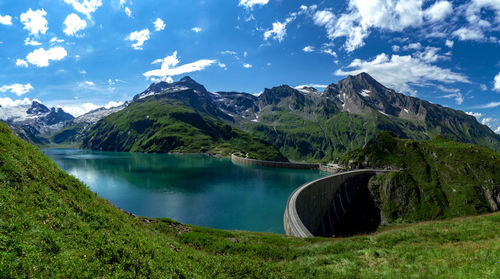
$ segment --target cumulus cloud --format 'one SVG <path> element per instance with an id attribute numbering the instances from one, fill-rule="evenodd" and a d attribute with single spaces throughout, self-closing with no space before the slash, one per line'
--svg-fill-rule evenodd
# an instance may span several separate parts
<path id="1" fill-rule="evenodd" d="M 25 45 L 37 46 L 41 45 L 41 43 L 35 40 L 30 38 L 26 38 L 24 42 Z"/>
<path id="2" fill-rule="evenodd" d="M 243 64 L 243 67 L 249 69 L 247 68 L 252 68 L 252 66 L 253 65 L 247 63 Z"/>
<path id="3" fill-rule="evenodd" d="M 198 27 L 193 27 L 191 30 L 197 33 L 202 31 L 202 28 Z"/>
<path id="4" fill-rule="evenodd" d="M 498 134 L 500 134 L 500 125 L 494 132 Z"/>
<path id="5" fill-rule="evenodd" d="M 450 48 L 452 48 L 454 44 L 454 41 L 452 40 L 446 40 L 445 43 L 446 46 Z"/>
<path id="6" fill-rule="evenodd" d="M 30 8 L 29 10 L 24 13 L 20 14 L 20 22 L 24 25 L 24 29 L 28 30 L 31 35 L 45 34 L 48 29 L 48 23 L 45 17 L 48 13 L 43 9 L 34 11 Z"/>
<path id="7" fill-rule="evenodd" d="M 411 85 L 429 85 L 431 81 L 443 82 L 448 84 L 457 82 L 468 83 L 470 82 L 467 77 L 462 74 L 453 72 L 451 70 L 442 68 L 428 63 L 417 57 L 394 55 L 390 57 L 384 53 L 377 55 L 372 61 L 365 61 L 360 59 L 356 59 L 346 68 L 352 68 L 352 70 L 337 70 L 335 74 L 341 76 L 358 74 L 362 72 L 366 72 L 385 85 L 405 93 L 416 94 L 414 90 L 411 89 Z"/>
<path id="8" fill-rule="evenodd" d="M 15 94 L 18 96 L 20 96 L 29 92 L 34 89 L 30 83 L 24 84 L 15 83 L 15 84 L 8 85 L 4 85 L 1 87 L 0 88 L 0 92 L 10 92 Z"/>
<path id="9" fill-rule="evenodd" d="M 257 5 L 264 5 L 268 4 L 269 0 L 240 0 L 238 5 L 247 8 L 252 8 Z"/>
<path id="10" fill-rule="evenodd" d="M 125 13 L 129 18 L 132 17 L 132 13 L 129 7 L 125 7 L 124 12 L 125 10 Z"/>
<path id="11" fill-rule="evenodd" d="M 17 59 L 16 62 L 16 66 L 23 67 L 27 68 L 28 66 L 28 64 L 26 60 L 21 59 Z"/>
<path id="12" fill-rule="evenodd" d="M 94 82 L 90 81 L 85 81 L 85 85 L 86 84 L 89 86 L 93 86 L 96 84 Z"/>
<path id="13" fill-rule="evenodd" d="M 180 61 L 177 55 L 177 50 L 172 55 L 164 58 L 155 60 L 152 64 L 161 64 L 161 68 L 145 72 L 143 75 L 149 79 L 162 80 L 172 80 L 171 77 L 183 74 L 204 70 L 206 68 L 216 63 L 216 60 L 203 59 L 187 64 L 179 65 Z"/>
<path id="14" fill-rule="evenodd" d="M 283 41 L 284 37 L 286 34 L 286 23 L 276 22 L 272 23 L 273 27 L 272 29 L 265 32 L 264 35 L 264 39 L 267 40 L 270 38 L 278 40 L 281 43 Z"/>
<path id="15" fill-rule="evenodd" d="M 64 33 L 69 36 L 74 36 L 79 31 L 85 29 L 87 25 L 86 21 L 80 18 L 77 14 L 71 13 L 71 14 L 67 16 L 63 24 L 65 26 L 63 30 Z"/>
<path id="16" fill-rule="evenodd" d="M 461 27 L 452 33 L 452 35 L 456 37 L 460 40 L 462 41 L 469 40 L 481 40 L 485 38 L 483 33 L 480 29 L 476 28 L 473 29 L 465 27 Z"/>
<path id="17" fill-rule="evenodd" d="M 4 16 L 0 15 L 0 24 L 7 25 L 12 25 L 12 17 L 10 15 L 6 15 Z"/>
<path id="18" fill-rule="evenodd" d="M 77 117 L 89 112 L 103 107 L 107 109 L 115 107 L 117 107 L 123 104 L 123 102 L 110 101 L 110 102 L 104 105 L 96 105 L 92 103 L 88 102 L 81 104 L 74 104 L 58 106 L 58 107 L 62 108 L 65 112 L 69 113 L 75 117 Z"/>
<path id="19" fill-rule="evenodd" d="M 304 52 L 314 52 L 315 48 L 312 46 L 307 46 L 302 49 Z"/>
<path id="20" fill-rule="evenodd" d="M 75 10 L 85 15 L 89 18 L 90 18 L 90 14 L 95 12 L 102 4 L 102 0 L 64 0 L 67 4 L 71 5 Z"/>
<path id="21" fill-rule="evenodd" d="M 494 83 L 493 90 L 498 91 L 500 91 L 500 73 L 498 73 L 494 78 Z"/>
<path id="22" fill-rule="evenodd" d="M 164 30 L 166 26 L 164 22 L 161 18 L 157 18 L 153 23 L 154 23 L 155 30 L 156 32 Z"/>
<path id="23" fill-rule="evenodd" d="M 479 120 L 483 115 L 482 113 L 474 112 L 464 112 L 467 114 L 473 116 L 477 119 Z"/>
<path id="24" fill-rule="evenodd" d="M 5 98 L 0 98 L 0 106 L 5 107 L 14 107 L 22 105 L 31 105 L 33 101 L 27 98 L 14 100 L 8 97 L 3 97 Z M 35 101 L 42 103 L 39 100 L 35 99 L 32 100 Z"/>
<path id="25" fill-rule="evenodd" d="M 449 16 L 452 12 L 453 11 L 453 7 L 451 3 L 447 1 L 438 1 L 426 10 L 424 11 L 424 15 L 427 20 L 434 21 L 439 21 L 444 19 Z"/>
<path id="26" fill-rule="evenodd" d="M 132 44 L 132 47 L 137 50 L 141 50 L 143 49 L 142 46 L 144 45 L 145 41 L 149 40 L 150 36 L 150 32 L 149 29 L 144 29 L 140 31 L 135 31 L 129 34 L 129 35 L 127 38 L 127 40 L 131 41 L 135 41 L 137 43 Z"/>
<path id="27" fill-rule="evenodd" d="M 67 54 L 66 50 L 62 47 L 54 47 L 47 50 L 43 49 L 45 48 L 40 48 L 35 50 L 27 55 L 26 58 L 29 63 L 37 66 L 38 67 L 45 67 L 49 66 L 50 61 L 55 61 L 62 60 L 65 56 L 66 58 Z"/>
<path id="28" fill-rule="evenodd" d="M 63 39 L 59 39 L 56 37 L 54 37 L 50 39 L 50 43 L 52 44 L 57 43 L 61 43 L 65 41 Z"/>

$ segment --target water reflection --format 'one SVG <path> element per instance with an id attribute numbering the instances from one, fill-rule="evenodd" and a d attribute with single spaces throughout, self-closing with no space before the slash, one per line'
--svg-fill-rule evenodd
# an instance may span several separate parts
<path id="1" fill-rule="evenodd" d="M 278 169 L 235 165 L 228 159 L 220 159 L 202 155 L 146 154 L 136 153 L 102 152 L 74 149 L 49 149 L 44 152 L 50 157 L 64 170 L 83 181 L 94 191 L 123 209 L 138 215 L 153 217 L 168 217 L 185 223 L 216 228 L 272 232 L 283 233 L 282 218 L 287 199 L 291 192 L 300 185 L 324 175 L 318 171 Z"/>

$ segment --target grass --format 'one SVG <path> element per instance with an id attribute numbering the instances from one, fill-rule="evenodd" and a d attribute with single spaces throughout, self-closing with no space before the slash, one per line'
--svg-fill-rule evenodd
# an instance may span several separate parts
<path id="1" fill-rule="evenodd" d="M 399 139 L 396 135 L 388 132 L 383 132 L 367 144 L 365 148 L 349 153 L 340 160 L 342 164 L 354 169 L 367 167 L 380 168 L 390 167 L 399 171 L 376 177 L 371 180 L 369 187 L 385 216 L 390 222 L 405 221 L 418 221 L 480 214 L 492 211 L 492 207 L 486 197 L 490 196 L 494 200 L 500 188 L 500 153 L 475 145 L 455 142 L 440 136 L 428 141 L 420 141 Z"/>
<path id="2" fill-rule="evenodd" d="M 410 225 L 404 225 L 374 234 L 335 239 L 318 238 L 298 239 L 276 234 L 218 230 L 186 225 L 167 219 L 153 219 L 134 216 L 119 209 L 90 191 L 84 184 L 64 172 L 36 148 L 15 137 L 4 124 L 0 124 L 0 278 L 210 278 L 435 278 L 498 278 L 500 274 L 500 214 L 495 214 Z"/>

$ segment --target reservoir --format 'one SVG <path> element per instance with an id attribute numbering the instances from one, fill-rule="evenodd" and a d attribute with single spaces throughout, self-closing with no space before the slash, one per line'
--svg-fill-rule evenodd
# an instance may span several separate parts
<path id="1" fill-rule="evenodd" d="M 305 183 L 327 174 L 316 170 L 301 170 L 272 168 L 232 164 L 230 159 L 198 155 L 152 154 L 117 152 L 105 152 L 75 149 L 48 149 L 43 152 L 57 163 L 63 170 L 84 182 L 91 190 L 124 210 L 140 216 L 170 218 L 183 223 L 220 229 L 283 233 L 283 216 L 288 198 L 295 189 Z"/>

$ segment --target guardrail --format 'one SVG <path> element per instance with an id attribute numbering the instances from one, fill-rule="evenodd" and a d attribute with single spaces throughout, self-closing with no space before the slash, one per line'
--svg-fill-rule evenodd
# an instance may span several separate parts
<path id="1" fill-rule="evenodd" d="M 252 159 L 240 157 L 233 154 L 231 156 L 232 162 L 236 163 L 253 165 L 271 167 L 279 168 L 302 169 L 318 169 L 320 168 L 320 164 L 297 163 L 289 162 L 285 162 L 269 161 Z"/>

